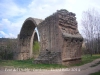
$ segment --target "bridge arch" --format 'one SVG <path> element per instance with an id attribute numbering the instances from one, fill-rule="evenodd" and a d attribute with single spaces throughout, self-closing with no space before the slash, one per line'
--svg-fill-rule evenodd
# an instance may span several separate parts
<path id="1" fill-rule="evenodd" d="M 36 32 L 35 28 L 38 26 L 39 22 L 42 22 L 38 20 L 40 19 L 37 19 L 29 17 L 29 18 L 26 19 L 23 24 L 18 38 L 19 40 L 19 45 L 20 43 L 19 47 L 20 45 L 20 51 L 19 58 L 17 59 L 22 60 L 28 59 L 33 57 L 33 53 L 32 49 L 33 45 L 33 42 L 37 40 L 38 42 L 38 36 Z"/>
<path id="2" fill-rule="evenodd" d="M 33 33 L 33 32 L 37 26 L 36 22 L 35 22 L 34 18 L 29 17 L 29 18 L 26 19 L 23 24 L 20 32 L 20 36 L 19 39 L 24 39 L 28 37 L 31 37 Z"/>

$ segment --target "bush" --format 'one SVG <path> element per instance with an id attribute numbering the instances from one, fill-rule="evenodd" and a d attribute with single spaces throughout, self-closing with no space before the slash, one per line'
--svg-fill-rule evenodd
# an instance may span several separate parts
<path id="1" fill-rule="evenodd" d="M 1 38 L 0 39 L 0 59 L 5 60 L 9 60 L 13 59 L 13 55 L 14 51 L 15 50 L 17 46 L 16 47 L 17 43 L 17 40 L 15 39 Z"/>
<path id="2" fill-rule="evenodd" d="M 33 55 L 35 59 L 39 54 L 39 52 L 40 46 L 38 41 L 35 41 L 33 44 Z"/>
<path id="3" fill-rule="evenodd" d="M 11 50 L 12 49 L 4 46 L 0 46 L 0 59 L 5 60 L 13 59 L 13 51 Z"/>

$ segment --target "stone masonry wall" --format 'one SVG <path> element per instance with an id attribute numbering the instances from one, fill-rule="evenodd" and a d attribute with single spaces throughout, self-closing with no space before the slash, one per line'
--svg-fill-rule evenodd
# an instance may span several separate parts
<path id="1" fill-rule="evenodd" d="M 40 40 L 40 53 L 38 57 L 34 61 L 34 63 L 53 63 L 66 65 L 69 64 L 79 62 L 81 58 L 81 48 L 83 40 L 83 39 L 79 32 L 78 31 L 77 27 L 77 23 L 76 19 L 75 14 L 66 10 L 62 9 L 60 10 L 59 10 L 48 17 L 44 19 L 46 20 L 40 22 L 40 23 L 37 24 L 39 25 L 34 24 L 36 21 L 32 18 L 27 19 L 24 24 L 25 28 L 21 28 L 23 29 L 20 35 L 23 38 L 21 39 L 20 39 L 19 43 L 19 47 L 20 47 L 18 51 L 16 51 L 16 55 L 18 59 L 23 60 L 30 58 L 30 48 L 31 50 L 30 46 L 32 46 L 32 43 L 30 43 L 32 38 L 32 34 L 34 31 L 34 29 L 36 26 L 39 32 Z M 26 27 L 29 26 L 29 28 Z M 27 36 L 30 35 L 30 37 Z M 25 37 L 23 36 L 26 35 Z"/>
<path id="2" fill-rule="evenodd" d="M 77 23 L 76 18 L 74 13 L 70 12 L 69 12 L 66 10 L 65 10 L 61 9 L 63 10 L 58 10 L 57 12 L 50 16 L 46 18 L 43 22 L 39 24 L 38 29 L 40 33 L 40 37 L 41 49 L 40 49 L 41 51 L 39 56 L 36 60 L 35 63 L 58 63 L 62 64 L 61 63 L 65 65 L 69 63 L 71 62 L 69 61 L 76 60 L 80 60 L 81 58 L 81 47 L 83 38 L 82 37 L 79 33 L 77 27 Z M 49 51 L 49 55 L 48 53 Z"/>
<path id="3" fill-rule="evenodd" d="M 58 10 L 59 22 L 59 27 L 62 33 L 63 37 L 63 45 L 61 50 L 62 50 L 61 54 L 62 52 L 62 64 L 67 65 L 65 64 L 69 64 L 73 61 L 77 60 L 77 61 L 81 59 L 81 48 L 83 39 L 81 35 L 79 33 L 77 27 L 77 23 L 76 18 L 74 13 L 70 12 L 69 12 L 66 10 L 60 10 L 59 12 Z"/>
<path id="4" fill-rule="evenodd" d="M 49 59 L 54 59 L 55 61 L 52 60 L 52 63 L 61 63 L 61 45 L 60 47 L 61 42 L 59 41 L 63 41 L 59 39 L 62 38 L 60 36 L 61 32 L 58 26 L 58 16 L 55 14 L 52 15 L 46 18 L 43 22 L 38 25 L 38 29 L 40 33 L 39 32 L 40 36 L 40 46 L 41 44 L 40 50 L 40 52 L 41 50 L 40 55 L 36 60 L 41 60 L 39 61 L 44 60 L 46 60 L 46 62 L 49 61 L 50 62 L 48 58 L 49 58 L 48 55 L 49 57 L 48 52 L 50 52 L 51 57 L 50 55 L 51 58 Z"/>

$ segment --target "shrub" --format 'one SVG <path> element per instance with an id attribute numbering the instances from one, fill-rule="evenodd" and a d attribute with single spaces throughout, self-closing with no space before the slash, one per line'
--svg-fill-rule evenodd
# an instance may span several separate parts
<path id="1" fill-rule="evenodd" d="M 33 44 L 33 55 L 35 59 L 39 54 L 39 52 L 40 46 L 38 41 L 35 41 Z"/>

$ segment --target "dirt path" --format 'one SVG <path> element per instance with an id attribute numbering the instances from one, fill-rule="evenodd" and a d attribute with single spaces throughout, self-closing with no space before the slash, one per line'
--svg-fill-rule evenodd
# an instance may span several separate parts
<path id="1" fill-rule="evenodd" d="M 73 67 L 64 69 L 60 69 L 56 70 L 58 69 L 54 70 L 42 70 L 38 69 L 40 70 L 36 70 L 26 71 L 25 69 L 22 71 L 18 71 L 18 68 L 17 70 L 15 69 L 14 71 L 14 68 L 12 72 L 11 69 L 7 69 L 7 67 L 4 71 L 4 69 L 0 70 L 0 75 L 90 75 L 88 74 L 93 73 L 99 71 L 100 71 L 100 64 L 94 67 L 90 67 L 90 66 L 95 64 L 99 62 L 100 62 L 100 59 L 97 59 L 92 62 L 78 67 Z"/>

